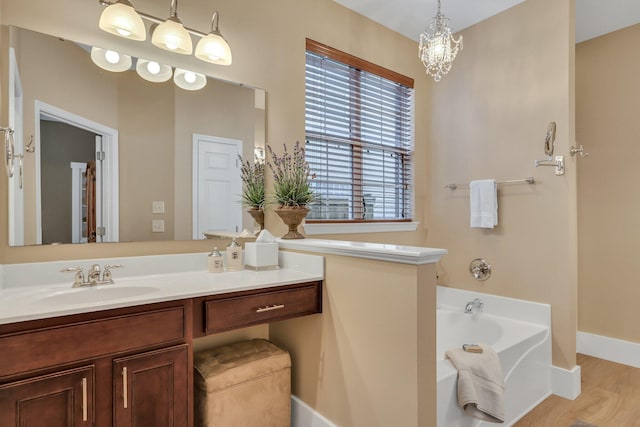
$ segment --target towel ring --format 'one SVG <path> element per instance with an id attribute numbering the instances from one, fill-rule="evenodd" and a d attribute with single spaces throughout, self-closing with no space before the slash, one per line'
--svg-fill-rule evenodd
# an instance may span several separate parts
<path id="1" fill-rule="evenodd" d="M 4 152 L 6 173 L 9 178 L 13 177 L 15 166 L 15 153 L 14 134 L 14 130 L 10 128 L 0 128 L 0 132 L 1 130 L 4 134 Z"/>

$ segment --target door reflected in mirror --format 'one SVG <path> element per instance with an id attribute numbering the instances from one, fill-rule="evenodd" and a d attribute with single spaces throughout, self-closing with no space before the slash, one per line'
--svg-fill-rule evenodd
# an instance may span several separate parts
<path id="1" fill-rule="evenodd" d="M 253 158 L 254 147 L 264 147 L 265 123 L 265 91 L 207 77 L 205 86 L 198 90 L 184 90 L 171 80 L 156 83 L 145 80 L 136 73 L 136 57 L 127 71 L 111 72 L 97 66 L 92 60 L 88 46 L 16 27 L 3 27 L 9 38 L 9 72 L 7 76 L 9 91 L 9 123 L 16 131 L 16 153 L 24 155 L 22 189 L 15 186 L 16 177 L 9 179 L 10 246 L 39 244 L 202 239 L 206 230 L 237 232 L 254 229 L 254 221 L 242 208 L 238 154 L 247 159 Z M 35 149 L 27 152 L 30 140 Z"/>

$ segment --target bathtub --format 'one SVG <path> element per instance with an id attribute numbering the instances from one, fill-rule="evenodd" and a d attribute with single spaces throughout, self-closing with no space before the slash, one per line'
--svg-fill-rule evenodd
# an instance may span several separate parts
<path id="1" fill-rule="evenodd" d="M 457 404 L 457 372 L 449 360 L 444 359 L 446 350 L 453 348 L 459 348 L 466 343 L 483 343 L 491 345 L 498 354 L 505 379 L 505 395 L 506 413 L 505 426 L 511 426 L 534 407 L 551 394 L 550 374 L 551 366 L 551 314 L 549 305 L 438 286 L 437 294 L 437 427 L 481 427 L 496 426 L 494 424 L 473 419 L 465 415 Z M 474 309 L 474 314 L 464 314 L 464 308 L 466 303 L 480 297 L 485 303 L 483 310 Z"/>

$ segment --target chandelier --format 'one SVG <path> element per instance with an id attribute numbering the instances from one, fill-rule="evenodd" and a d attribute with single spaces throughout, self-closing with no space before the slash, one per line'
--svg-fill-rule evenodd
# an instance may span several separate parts
<path id="1" fill-rule="evenodd" d="M 438 0 L 438 10 L 436 15 L 432 20 L 428 28 L 420 35 L 419 52 L 419 57 L 426 68 L 426 73 L 434 78 L 437 83 L 440 79 L 450 71 L 453 62 L 457 55 L 458 51 L 463 49 L 462 36 L 461 34 L 457 40 L 453 38 L 452 31 L 446 24 L 447 19 L 441 12 L 441 1 Z"/>

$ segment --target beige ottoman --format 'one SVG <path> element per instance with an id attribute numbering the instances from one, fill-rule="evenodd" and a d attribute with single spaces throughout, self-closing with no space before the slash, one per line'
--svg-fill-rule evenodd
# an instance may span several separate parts
<path id="1" fill-rule="evenodd" d="M 291 362 L 288 352 L 263 339 L 255 339 L 194 353 L 194 373 L 195 427 L 290 427 L 290 394 L 291 382 L 290 378 Z"/>

